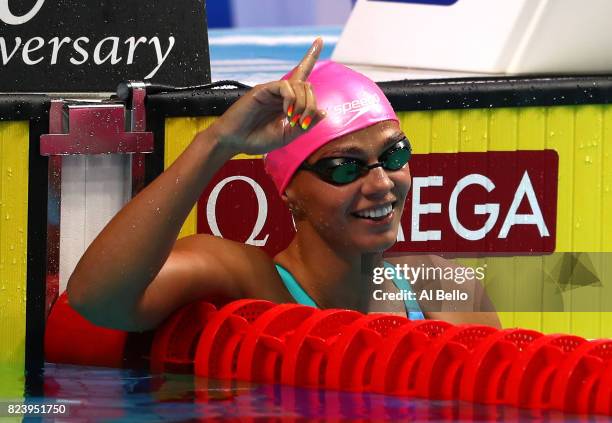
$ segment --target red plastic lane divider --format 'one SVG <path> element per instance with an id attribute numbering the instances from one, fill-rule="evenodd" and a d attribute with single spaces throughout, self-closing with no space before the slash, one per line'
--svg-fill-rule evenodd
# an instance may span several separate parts
<path id="1" fill-rule="evenodd" d="M 332 345 L 349 324 L 364 316 L 357 311 L 329 309 L 316 312 L 303 322 L 288 341 L 286 347 L 286 352 L 281 369 L 281 382 L 290 385 L 312 387 L 325 386 L 325 376 L 328 360 L 328 355 Z"/>
<path id="2" fill-rule="evenodd" d="M 464 364 L 470 353 L 482 340 L 499 331 L 493 327 L 481 325 L 460 325 L 447 330 L 433 341 L 421 360 L 417 374 L 418 385 L 416 391 L 417 396 L 434 399 L 458 399 L 460 383 Z"/>
<path id="3" fill-rule="evenodd" d="M 394 329 L 410 322 L 407 318 L 391 315 L 371 314 L 362 317 L 351 323 L 335 341 L 329 350 L 328 361 L 325 378 L 325 384 L 326 388 L 356 391 L 369 391 L 372 378 L 372 369 L 376 351 L 382 342 L 383 338 Z"/>
<path id="4" fill-rule="evenodd" d="M 420 360 L 433 339 L 445 332 L 449 328 L 455 326 L 443 321 L 423 321 L 412 321 L 395 329 L 382 343 L 378 348 L 372 371 L 372 389 L 376 392 L 397 395 L 415 396 L 416 392 L 416 372 Z"/>
<path id="5" fill-rule="evenodd" d="M 45 360 L 51 362 L 95 366 L 122 368 L 124 363 L 124 352 L 129 333 L 124 331 L 109 329 L 92 324 L 78 313 L 69 305 L 67 295 L 65 291 L 55 302 L 47 319 L 45 333 Z"/>
<path id="6" fill-rule="evenodd" d="M 194 371 L 196 375 L 227 379 L 236 378 L 237 356 L 240 345 L 250 326 L 261 314 L 275 306 L 272 302 L 261 300 L 248 300 L 244 299 L 229 303 L 212 316 L 202 333 L 196 351 L 194 365 Z"/>
<path id="7" fill-rule="evenodd" d="M 153 373 L 171 372 L 193 374 L 193 366 L 196 347 L 201 333 L 212 316 L 216 313 L 216 309 L 212 304 L 204 302 L 195 302 L 184 307 L 176 312 L 157 329 L 152 343 L 150 355 L 150 368 Z"/>
<path id="8" fill-rule="evenodd" d="M 525 347 L 544 335 L 538 331 L 521 329 L 506 329 L 493 334 L 480 342 L 468 356 L 463 369 L 460 392 L 460 400 L 480 402 L 491 404 L 504 404 L 506 380 L 512 364 Z"/>
<path id="9" fill-rule="evenodd" d="M 603 370 L 612 360 L 612 340 L 598 340 L 584 343 L 567 355 L 557 371 L 552 386 L 554 394 L 551 403 L 553 408 L 571 413 L 594 413 L 597 389 Z"/>
<path id="10" fill-rule="evenodd" d="M 480 325 L 454 325 L 439 321 L 410 321 L 403 317 L 381 314 L 366 315 L 350 310 L 321 310 L 297 304 L 278 305 L 262 300 L 238 300 L 217 311 L 210 303 L 196 302 L 181 309 L 160 326 L 151 342 L 152 332 L 132 333 L 108 329 L 91 324 L 71 308 L 64 293 L 54 305 L 48 318 L 45 336 L 46 359 L 53 362 L 118 367 L 134 365 L 129 361 L 149 358 L 152 372 L 189 372 L 192 368 L 196 375 L 226 380 L 220 398 L 231 397 L 243 389 L 252 389 L 246 381 L 266 382 L 341 390 L 374 392 L 438 399 L 456 399 L 487 403 L 494 416 L 499 405 L 558 410 L 571 413 L 612 415 L 612 340 L 601 339 L 589 342 L 577 335 L 546 335 L 527 329 L 500 330 Z M 329 398 L 341 415 L 344 407 L 353 407 L 356 401 L 331 390 Z M 216 397 L 197 384 L 210 379 L 195 378 L 199 399 Z M 452 407 L 446 411 L 455 418 L 462 415 L 460 409 Z M 466 416 L 477 412 L 462 406 Z"/>
<path id="11" fill-rule="evenodd" d="M 252 324 L 242 342 L 238 353 L 237 376 L 240 380 L 259 382 L 280 383 L 282 363 L 286 350 L 286 340 L 294 334 L 299 325 L 318 310 L 313 307 L 295 304 L 283 304 L 274 307 L 266 311 Z"/>
<path id="12" fill-rule="evenodd" d="M 612 415 L 612 361 L 608 361 L 601 372 L 595 400 L 594 409 L 594 413 Z"/>
<path id="13" fill-rule="evenodd" d="M 546 409 L 550 408 L 553 394 L 551 390 L 555 374 L 566 354 L 574 350 L 587 341 L 578 336 L 557 334 L 544 336 L 532 342 L 525 349 L 517 358 L 510 369 L 506 385 L 506 396 L 505 403 L 519 407 Z"/>

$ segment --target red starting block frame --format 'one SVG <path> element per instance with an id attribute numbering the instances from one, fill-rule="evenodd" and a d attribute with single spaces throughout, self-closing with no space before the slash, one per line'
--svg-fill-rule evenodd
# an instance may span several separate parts
<path id="1" fill-rule="evenodd" d="M 45 333 L 45 360 L 50 362 L 83 365 L 122 368 L 124 364 L 124 353 L 129 334 L 128 332 L 101 327 L 91 323 L 74 310 L 69 304 L 67 294 L 65 291 L 55 302 L 47 319 Z M 78 340 L 78 346 L 74 344 Z"/>

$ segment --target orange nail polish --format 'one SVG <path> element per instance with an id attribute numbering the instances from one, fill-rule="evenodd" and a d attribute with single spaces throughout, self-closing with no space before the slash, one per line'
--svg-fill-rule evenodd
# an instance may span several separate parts
<path id="1" fill-rule="evenodd" d="M 287 113 L 288 117 L 292 117 L 294 108 L 293 104 L 288 107 L 288 111 Z"/>
<path id="2" fill-rule="evenodd" d="M 307 130 L 310 125 L 312 121 L 312 117 L 310 116 L 306 116 L 308 117 L 305 117 L 302 123 L 301 127 L 303 130 Z"/>

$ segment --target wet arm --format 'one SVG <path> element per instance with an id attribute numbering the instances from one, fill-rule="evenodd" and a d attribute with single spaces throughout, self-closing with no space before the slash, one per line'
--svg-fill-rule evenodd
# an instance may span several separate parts
<path id="1" fill-rule="evenodd" d="M 147 287 L 160 271 L 170 254 L 182 225 L 203 190 L 214 174 L 235 153 L 219 143 L 213 128 L 198 134 L 184 152 L 173 164 L 126 205 L 100 233 L 85 252 L 68 281 L 67 289 L 71 305 L 85 316 L 96 323 L 114 327 L 137 328 L 141 325 L 136 308 Z M 175 273 L 180 276 L 193 258 L 185 248 L 176 252 L 173 262 L 164 274 Z"/>
<path id="2" fill-rule="evenodd" d="M 325 113 L 317 109 L 311 86 L 305 82 L 313 68 L 322 48 L 322 40 L 317 38 L 288 80 L 274 81 L 256 86 L 237 101 L 207 130 L 197 135 L 192 143 L 170 167 L 125 206 L 110 222 L 87 249 L 69 280 L 67 289 L 71 305 L 94 323 L 124 329 L 139 329 L 151 327 L 166 315 L 187 302 L 211 295 L 275 297 L 275 289 L 250 284 L 260 276 L 267 281 L 273 279 L 273 266 L 264 253 L 229 241 L 203 235 L 185 240 L 176 241 L 179 231 L 189 212 L 216 171 L 236 153 L 260 154 L 284 146 L 304 132 L 299 126 L 291 127 L 286 119 L 289 105 L 304 119 L 308 113 L 312 119 L 310 130 L 325 117 Z"/>

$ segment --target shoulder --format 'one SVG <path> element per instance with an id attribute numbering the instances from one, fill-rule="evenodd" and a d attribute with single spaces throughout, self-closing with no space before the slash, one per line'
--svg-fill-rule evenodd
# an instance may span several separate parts
<path id="1" fill-rule="evenodd" d="M 230 271 L 241 269 L 244 264 L 253 264 L 259 262 L 271 261 L 268 255 L 259 248 L 246 244 L 215 236 L 204 234 L 197 234 L 178 239 L 172 251 L 184 255 L 188 255 L 192 258 L 208 259 L 209 257 L 213 257 L 217 260 L 225 264 L 232 265 L 227 269 Z"/>
<path id="2" fill-rule="evenodd" d="M 290 300 L 271 257 L 265 251 L 258 247 L 222 238 L 204 234 L 196 234 L 178 240 L 173 250 L 188 257 L 196 267 L 202 267 L 207 268 L 206 273 L 210 275 L 212 269 L 218 279 L 224 279 L 238 289 L 242 298 L 256 298 L 279 302 L 286 302 Z"/>

